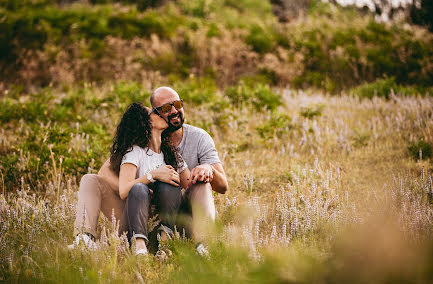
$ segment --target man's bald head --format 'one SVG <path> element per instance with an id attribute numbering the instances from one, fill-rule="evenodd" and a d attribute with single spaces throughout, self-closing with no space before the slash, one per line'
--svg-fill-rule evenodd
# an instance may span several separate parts
<path id="1" fill-rule="evenodd" d="M 169 126 L 167 130 L 171 132 L 175 131 L 181 128 L 184 122 L 184 111 L 182 106 L 179 110 L 175 106 L 174 108 L 173 102 L 180 100 L 180 98 L 176 91 L 169 87 L 163 87 L 158 88 L 153 91 L 150 97 L 150 102 L 153 108 L 157 109 L 157 113 L 165 120 L 166 120 Z M 171 108 L 169 112 L 163 112 L 158 108 L 162 106 L 167 104 L 171 104 Z"/>
<path id="2" fill-rule="evenodd" d="M 179 96 L 177 92 L 171 88 L 170 87 L 162 86 L 163 87 L 159 87 L 153 91 L 150 97 L 150 102 L 152 107 L 157 107 L 165 103 L 166 100 L 170 98 L 174 98 L 174 100 L 179 100 Z"/>

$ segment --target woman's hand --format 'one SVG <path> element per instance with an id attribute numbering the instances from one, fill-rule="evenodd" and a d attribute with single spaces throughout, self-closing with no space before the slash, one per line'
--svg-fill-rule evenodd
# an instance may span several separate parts
<path id="1" fill-rule="evenodd" d="M 175 171 L 173 167 L 169 165 L 164 165 L 159 168 L 154 170 L 150 172 L 155 180 L 158 180 L 175 186 L 179 186 L 180 180 L 179 174 Z"/>

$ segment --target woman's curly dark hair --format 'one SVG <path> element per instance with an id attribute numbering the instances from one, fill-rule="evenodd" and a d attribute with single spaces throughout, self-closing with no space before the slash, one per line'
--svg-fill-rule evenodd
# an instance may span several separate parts
<path id="1" fill-rule="evenodd" d="M 148 147 L 151 137 L 151 133 L 152 127 L 149 113 L 150 109 L 147 108 L 140 103 L 133 103 L 128 108 L 123 115 L 116 131 L 111 150 L 110 163 L 110 168 L 119 174 L 121 162 L 124 155 L 131 151 L 133 146 L 136 145 L 143 148 Z M 165 163 L 172 166 L 176 170 L 182 167 L 182 159 L 177 148 L 172 145 L 169 140 L 169 134 L 164 133 L 161 138 L 161 151 L 163 154 Z"/>

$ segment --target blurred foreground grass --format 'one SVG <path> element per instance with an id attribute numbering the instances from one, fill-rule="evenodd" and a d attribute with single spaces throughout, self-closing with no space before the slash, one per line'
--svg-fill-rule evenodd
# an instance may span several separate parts
<path id="1" fill-rule="evenodd" d="M 174 255 L 163 265 L 151 259 L 138 259 L 131 254 L 124 239 L 115 236 L 112 222 L 101 217 L 100 236 L 100 249 L 93 253 L 81 248 L 70 252 L 65 246 L 72 242 L 72 227 L 79 180 L 84 173 L 96 171 L 107 157 L 116 125 L 128 104 L 134 101 L 148 101 L 150 90 L 148 86 L 133 82 L 110 83 L 100 86 L 89 84 L 68 88 L 45 88 L 33 94 L 14 87 L 5 91 L 0 95 L 0 253 L 0 279 L 13 282 L 31 281 L 42 282 L 209 282 L 216 283 L 237 281 L 254 282 L 431 282 L 433 277 L 432 196 L 433 97 L 389 95 L 387 99 L 372 95 L 370 100 L 354 96 L 329 96 L 321 93 L 273 89 L 265 85 L 241 83 L 222 91 L 205 81 L 192 78 L 175 86 L 186 102 L 185 109 L 187 122 L 205 129 L 213 136 L 229 180 L 230 189 L 225 196 L 215 195 L 218 214 L 216 225 L 209 229 L 210 260 L 195 256 L 192 243 L 181 238 L 169 242 Z"/>

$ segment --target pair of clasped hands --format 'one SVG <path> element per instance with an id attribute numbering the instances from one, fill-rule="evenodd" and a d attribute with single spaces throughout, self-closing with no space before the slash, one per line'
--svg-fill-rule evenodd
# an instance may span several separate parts
<path id="1" fill-rule="evenodd" d="M 176 186 L 180 186 L 180 175 L 172 166 L 168 165 L 164 165 L 150 172 L 155 180 L 157 180 Z M 198 182 L 210 183 L 213 179 L 213 169 L 211 165 L 200 165 L 196 167 L 190 172 L 190 176 L 188 178 L 188 189 L 192 185 L 196 184 Z"/>

